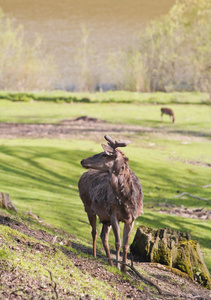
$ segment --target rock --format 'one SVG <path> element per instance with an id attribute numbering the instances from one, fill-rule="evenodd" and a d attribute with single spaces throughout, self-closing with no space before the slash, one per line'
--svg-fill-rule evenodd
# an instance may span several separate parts
<path id="1" fill-rule="evenodd" d="M 156 262 L 174 268 L 176 268 L 185 273 L 193 280 L 196 281 L 205 287 L 211 289 L 211 280 L 209 272 L 203 260 L 203 259 L 198 241 L 192 241 L 189 233 L 181 232 L 170 229 L 170 228 L 154 230 L 150 228 L 144 226 L 140 226 L 137 231 L 132 244 L 131 243 L 130 249 L 133 254 L 138 254 L 141 261 L 146 262 Z"/>

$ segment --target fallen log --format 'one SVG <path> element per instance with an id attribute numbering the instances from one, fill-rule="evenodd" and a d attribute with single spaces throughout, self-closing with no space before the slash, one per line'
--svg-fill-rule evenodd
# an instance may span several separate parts
<path id="1" fill-rule="evenodd" d="M 197 196 L 191 194 L 187 192 L 184 192 L 179 195 L 175 196 L 175 198 L 178 198 L 184 195 L 187 195 L 194 198 L 205 201 L 209 201 L 209 199 L 204 198 Z"/>
<path id="2" fill-rule="evenodd" d="M 211 187 L 211 184 L 206 185 L 202 186 L 202 188 L 206 188 Z"/>

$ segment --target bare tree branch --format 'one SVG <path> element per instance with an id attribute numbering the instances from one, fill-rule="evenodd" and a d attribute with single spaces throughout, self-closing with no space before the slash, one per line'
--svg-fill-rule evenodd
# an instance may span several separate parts
<path id="1" fill-rule="evenodd" d="M 49 272 L 52 284 L 53 284 L 53 288 L 56 296 L 56 299 L 59 299 L 58 294 L 56 289 L 57 285 L 55 281 L 53 279 L 52 272 L 51 271 L 47 269 L 48 273 Z"/>

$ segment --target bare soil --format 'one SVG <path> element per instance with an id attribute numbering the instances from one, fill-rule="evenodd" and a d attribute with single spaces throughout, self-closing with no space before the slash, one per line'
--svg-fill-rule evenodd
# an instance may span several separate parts
<path id="1" fill-rule="evenodd" d="M 196 208 L 192 209 L 187 207 L 181 206 L 179 206 L 168 204 L 165 205 L 161 204 L 162 207 L 159 209 L 158 208 L 159 205 L 157 203 L 156 207 L 152 206 L 153 205 L 148 205 L 148 208 L 150 208 L 160 213 L 162 213 L 174 215 L 178 216 L 183 217 L 194 219 L 207 220 L 211 220 L 211 210 L 206 209 L 205 207 L 200 208 Z"/>
<path id="2" fill-rule="evenodd" d="M 101 135 L 101 139 L 103 134 L 111 133 L 119 133 L 117 132 L 126 133 L 149 132 L 153 130 L 151 128 L 136 126 L 110 124 L 94 118 L 85 117 L 83 118 L 78 118 L 74 120 L 65 120 L 61 122 L 62 123 L 57 125 L 53 124 L 35 124 L 13 123 L 0 123 L 0 138 L 31 138 L 58 138 L 62 139 L 75 138 L 83 138 L 91 135 L 93 137 Z"/>
<path id="3" fill-rule="evenodd" d="M 105 266 L 106 262 L 104 263 L 98 259 L 92 259 L 82 256 L 76 253 L 92 254 L 92 248 L 88 248 L 76 243 L 74 237 L 63 231 L 52 227 L 55 233 L 53 236 L 43 229 L 36 230 L 31 228 L 24 222 L 17 221 L 16 217 L 0 212 L 0 224 L 11 228 L 23 233 L 28 236 L 35 238 L 37 242 L 30 245 L 17 237 L 13 237 L 19 244 L 19 248 L 30 247 L 35 251 L 37 256 L 41 252 L 47 251 L 48 255 L 61 249 L 65 254 L 74 264 L 78 268 L 83 272 L 89 274 L 93 277 L 109 285 L 115 286 L 116 290 L 121 292 L 129 299 L 194 299 L 207 300 L 211 299 L 211 291 L 204 288 L 189 279 L 187 275 L 182 273 L 179 275 L 164 265 L 148 263 L 141 263 L 136 260 L 134 260 L 134 268 L 140 267 L 142 271 L 142 280 L 129 268 L 127 272 L 134 282 L 132 283 L 120 275 L 114 274 L 106 270 Z M 37 280 L 33 280 L 26 275 L 21 269 L 12 267 L 3 260 L 0 260 L 0 276 L 1 282 L 0 299 L 41 299 L 45 300 L 52 299 L 94 299 L 88 294 L 79 295 L 71 293 L 71 286 L 69 290 L 65 290 L 59 287 L 59 283 L 55 283 L 53 276 L 49 270 L 49 281 L 44 284 Z M 75 248 L 78 252 L 69 250 L 63 247 L 54 246 L 55 241 L 55 235 L 57 235 L 61 245 L 67 245 L 67 240 L 73 249 Z M 138 289 L 135 282 L 142 282 L 146 285 L 143 290 Z M 148 281 L 149 277 L 153 283 L 159 287 L 161 293 Z M 111 294 L 109 299 L 116 299 Z M 98 258 L 105 258 L 98 254 Z M 0 246 L 2 241 L 0 234 Z M 47 244 L 43 245 L 44 240 Z M 51 293 L 52 297 L 48 298 Z"/>
<path id="4" fill-rule="evenodd" d="M 176 139 L 183 140 L 187 143 L 191 140 L 202 140 L 207 138 L 208 136 L 211 137 L 211 135 L 202 133 L 192 132 L 179 132 L 166 129 L 163 128 L 159 129 L 148 127 L 139 126 L 123 124 L 111 124 L 96 118 L 91 118 L 87 116 L 83 116 L 75 119 L 64 120 L 59 124 L 47 124 L 9 123 L 0 123 L 0 138 L 7 138 L 11 139 L 16 138 L 57 138 L 61 139 L 78 138 L 83 138 L 88 136 L 92 136 L 92 139 L 97 139 L 101 138 L 105 134 L 116 134 L 121 133 L 121 135 L 128 135 L 129 137 L 133 134 L 144 134 L 151 133 L 159 135 L 163 133 L 164 129 L 167 132 L 169 137 L 172 136 Z"/>

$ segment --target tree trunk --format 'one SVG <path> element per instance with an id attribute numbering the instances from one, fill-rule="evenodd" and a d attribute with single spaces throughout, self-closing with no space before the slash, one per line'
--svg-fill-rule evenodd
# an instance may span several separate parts
<path id="1" fill-rule="evenodd" d="M 136 234 L 134 238 L 133 242 L 130 247 L 132 254 L 138 254 L 141 261 L 148 262 L 156 262 L 162 264 L 167 265 L 171 267 L 176 268 L 189 275 L 191 279 L 196 281 L 201 284 L 207 288 L 211 289 L 211 280 L 209 272 L 203 260 L 198 241 L 192 241 L 189 233 L 175 231 L 169 228 L 163 229 L 153 230 L 152 228 L 148 228 L 144 226 L 140 226 L 137 230 Z"/>
<path id="2" fill-rule="evenodd" d="M 12 211 L 18 212 L 16 208 L 13 204 L 11 198 L 10 200 L 9 194 L 1 192 L 0 193 L 0 207 L 5 208 L 7 210 L 14 210 Z"/>

